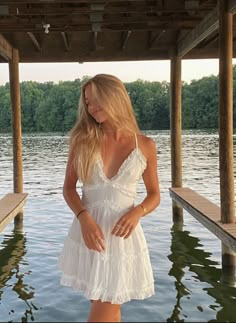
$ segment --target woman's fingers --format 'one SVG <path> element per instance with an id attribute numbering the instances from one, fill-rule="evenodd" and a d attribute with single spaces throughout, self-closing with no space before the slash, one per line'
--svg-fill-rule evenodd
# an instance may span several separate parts
<path id="1" fill-rule="evenodd" d="M 134 230 L 135 226 L 131 225 L 130 224 L 125 226 L 126 225 L 124 225 L 117 223 L 113 229 L 111 233 L 118 237 L 123 237 L 121 238 L 127 239 L 131 234 Z"/>
<path id="2" fill-rule="evenodd" d="M 117 223 L 114 227 L 111 233 L 117 236 L 121 236 L 120 235 L 124 230 L 124 225 L 123 225 L 119 223 Z"/>
<path id="3" fill-rule="evenodd" d="M 97 237 L 95 240 L 97 247 L 98 245 L 99 251 L 101 251 L 105 250 L 105 248 L 104 239 L 100 237 Z"/>

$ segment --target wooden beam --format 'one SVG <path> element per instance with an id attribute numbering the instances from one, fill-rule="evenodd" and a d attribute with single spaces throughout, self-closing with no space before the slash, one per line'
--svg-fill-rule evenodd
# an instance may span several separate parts
<path id="1" fill-rule="evenodd" d="M 65 32 L 61 32 L 61 35 L 63 40 L 64 46 L 66 50 L 67 51 L 71 50 L 70 49 L 68 38 L 66 33 Z"/>
<path id="2" fill-rule="evenodd" d="M 149 34 L 148 39 L 149 37 L 148 43 L 148 47 L 150 50 L 154 42 L 159 40 L 166 31 L 164 28 L 161 32 L 157 32 L 153 35 L 152 31 L 149 32 Z"/>
<path id="3" fill-rule="evenodd" d="M 0 34 L 0 55 L 7 61 L 11 60 L 12 58 L 12 47 L 6 39 Z"/>
<path id="4" fill-rule="evenodd" d="M 37 39 L 33 33 L 31 32 L 27 32 L 27 33 L 29 37 L 33 43 L 37 51 L 41 51 L 41 47 Z"/>
<path id="5" fill-rule="evenodd" d="M 236 13 L 236 0 L 229 0 L 228 3 L 228 9 L 229 13 L 234 14 Z"/>
<path id="6" fill-rule="evenodd" d="M 98 46 L 98 42 L 97 44 L 98 40 L 98 32 L 96 31 L 94 32 L 93 33 L 93 48 L 96 52 Z"/>
<path id="7" fill-rule="evenodd" d="M 186 55 L 189 51 L 195 47 L 203 40 L 208 36 L 210 35 L 219 28 L 219 24 L 218 9 L 216 8 L 210 12 L 195 28 L 184 37 L 178 41 L 178 56 L 182 56 Z"/>
<path id="8" fill-rule="evenodd" d="M 65 3 L 65 0 L 14 0 L 1 0 L 1 4 L 7 4 L 5 5 L 14 4 L 18 5 L 21 4 L 35 4 L 39 5 L 39 3 L 41 4 L 58 3 L 65 4 Z M 162 8 L 168 10 L 166 9 L 173 10 L 182 10 L 184 9 L 184 5 L 183 1 L 177 1 L 173 2 L 172 0 L 167 2 L 166 0 L 165 1 L 165 5 L 163 8 L 162 1 L 158 1 L 158 4 L 154 7 L 161 10 Z M 80 1 L 82 0 L 68 0 L 70 1 L 66 1 L 72 4 L 81 4 L 82 1 L 85 4 L 89 4 L 94 3 L 97 1 L 86 0 Z M 147 2 L 143 0 L 129 0 L 130 3 L 139 3 L 143 4 Z M 119 2 L 119 0 L 110 0 L 109 3 L 110 4 Z M 106 6 L 108 1 L 101 1 L 99 2 L 104 3 L 104 6 Z"/>
<path id="9" fill-rule="evenodd" d="M 19 1 L 17 4 L 9 4 L 9 0 L 6 5 L 0 5 L 0 10 L 2 6 L 2 13 L 6 15 L 18 15 L 19 17 L 41 15 L 45 16 L 50 15 L 87 15 L 91 13 L 98 13 L 102 11 L 103 13 L 111 15 L 116 13 L 123 14 L 131 13 L 136 14 L 156 13 L 160 14 L 165 13 L 187 13 L 193 10 L 197 10 L 197 14 L 209 11 L 209 8 L 201 7 L 200 10 L 197 6 L 186 7 L 186 1 L 180 0 L 173 2 L 172 0 L 167 3 L 167 0 L 163 4 L 163 1 L 156 1 L 148 4 L 147 1 L 133 1 L 125 2 L 116 0 L 116 4 L 115 1 L 100 2 L 96 5 L 96 1 L 92 1 L 86 5 L 84 0 L 83 3 L 74 3 L 71 1 L 65 1 L 62 3 L 55 1 L 47 3 L 40 2 L 36 6 L 28 0 L 27 4 Z M 187 3 L 192 4 L 189 0 Z M 1 0 L 1 3 L 6 2 Z"/>
<path id="10" fill-rule="evenodd" d="M 128 31 L 123 33 L 123 38 L 121 48 L 123 51 L 125 49 L 129 38 L 132 32 L 133 31 L 128 30 Z"/>

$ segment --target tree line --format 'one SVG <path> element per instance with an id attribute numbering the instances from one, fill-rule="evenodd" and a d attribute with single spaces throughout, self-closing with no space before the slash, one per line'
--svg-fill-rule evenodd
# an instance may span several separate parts
<path id="1" fill-rule="evenodd" d="M 78 109 L 78 103 L 81 85 L 85 78 L 72 81 L 61 81 L 58 83 L 49 82 L 41 83 L 30 81 L 20 83 L 21 95 L 22 123 L 22 128 L 23 132 L 60 132 L 65 133 L 69 131 L 74 124 L 77 117 Z M 182 125 L 183 129 L 191 129 L 218 128 L 218 76 L 213 75 L 208 77 L 204 77 L 198 80 L 192 80 L 190 83 L 182 82 Z M 130 96 L 139 125 L 142 130 L 170 129 L 170 85 L 167 81 L 159 82 L 153 82 L 140 80 L 124 84 Z M 10 90 L 9 83 L 0 87 L 0 133 L 11 132 L 11 121 Z M 236 65 L 233 67 L 234 117 L 234 127 L 236 127 Z"/>

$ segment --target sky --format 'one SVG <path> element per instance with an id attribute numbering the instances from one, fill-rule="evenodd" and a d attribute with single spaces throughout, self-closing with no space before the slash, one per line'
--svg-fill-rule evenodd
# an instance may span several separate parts
<path id="1" fill-rule="evenodd" d="M 62 81 L 80 79 L 84 76 L 93 76 L 99 73 L 106 73 L 115 75 L 124 82 L 132 82 L 138 79 L 150 81 L 165 81 L 170 82 L 170 61 L 165 60 L 161 61 L 158 61 L 142 61 L 120 62 L 104 62 L 82 63 L 20 63 L 19 66 L 20 81 L 36 81 L 41 83 L 51 81 L 55 83 Z M 194 79 L 199 79 L 205 76 L 218 75 L 219 71 L 219 63 L 218 59 L 202 59 L 198 60 L 182 60 L 182 80 L 189 83 Z M 3 85 L 9 81 L 8 63 L 0 63 L 0 85 Z M 233 64 L 236 64 L 236 59 L 233 59 Z"/>

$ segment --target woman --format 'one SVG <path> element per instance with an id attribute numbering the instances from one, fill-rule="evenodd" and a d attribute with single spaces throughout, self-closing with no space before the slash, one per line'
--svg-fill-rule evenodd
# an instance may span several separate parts
<path id="1" fill-rule="evenodd" d="M 157 155 L 154 141 L 140 133 L 129 96 L 122 82 L 117 78 L 111 75 L 99 74 L 87 81 L 82 88 L 79 106 L 79 118 L 71 132 L 70 141 L 70 148 L 63 190 L 64 199 L 75 215 L 73 222 L 60 257 L 60 267 L 63 272 L 61 283 L 77 290 L 82 290 L 84 294 L 92 302 L 88 322 L 121 322 L 121 304 L 132 299 L 143 299 L 154 295 L 154 280 L 147 245 L 139 219 L 153 210 L 159 205 L 160 197 L 157 170 Z M 136 186 L 141 176 L 143 179 L 147 193 L 141 204 L 135 206 Z M 76 192 L 76 184 L 79 179 L 83 184 L 82 197 Z"/>

